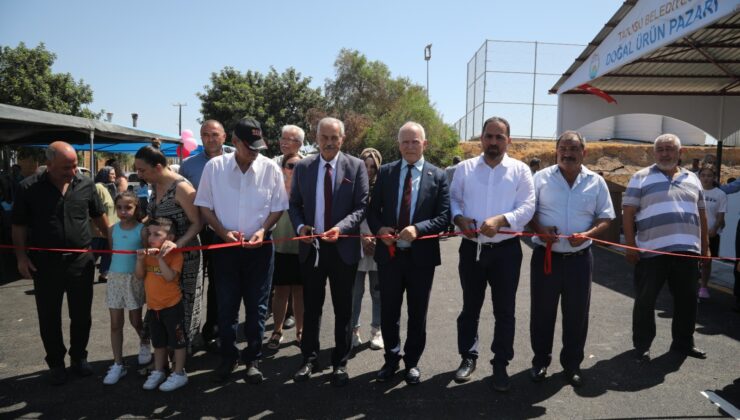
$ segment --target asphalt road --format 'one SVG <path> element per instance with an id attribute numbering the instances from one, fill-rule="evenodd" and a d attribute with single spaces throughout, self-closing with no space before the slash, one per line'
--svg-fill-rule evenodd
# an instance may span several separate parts
<path id="1" fill-rule="evenodd" d="M 304 383 L 294 383 L 291 377 L 302 361 L 291 330 L 286 332 L 286 341 L 277 353 L 267 355 L 262 366 L 267 380 L 257 387 L 246 383 L 241 365 L 230 383 L 218 387 L 209 377 L 219 361 L 216 355 L 200 351 L 188 361 L 189 385 L 172 393 L 141 390 L 144 379 L 137 376 L 133 368 L 116 386 L 104 386 L 101 381 L 112 359 L 109 341 L 109 317 L 104 302 L 106 285 L 96 283 L 91 340 L 88 348 L 96 376 L 85 378 L 73 377 L 65 386 L 48 386 L 33 297 L 25 293 L 33 287 L 28 279 L 0 284 L 0 417 L 87 418 L 153 417 L 364 418 L 577 418 L 607 419 L 628 418 L 721 418 L 727 415 L 699 393 L 709 389 L 740 408 L 740 314 L 732 311 L 733 297 L 715 289 L 711 301 L 700 304 L 695 343 L 708 351 L 708 360 L 685 359 L 669 352 L 672 301 L 666 287 L 658 302 L 656 313 L 658 334 L 652 348 L 653 362 L 641 366 L 630 360 L 631 339 L 632 273 L 622 256 L 605 249 L 595 248 L 595 268 L 589 332 L 583 369 L 586 385 L 576 390 L 565 382 L 558 363 L 560 328 L 555 332 L 554 362 L 544 383 L 531 383 L 527 374 L 532 354 L 529 342 L 529 248 L 524 244 L 524 257 L 517 299 L 515 357 L 509 367 L 513 387 L 508 394 L 497 393 L 491 386 L 490 345 L 493 329 L 493 317 L 489 297 L 482 313 L 480 325 L 481 357 L 473 381 L 459 386 L 452 381 L 459 359 L 456 349 L 456 320 L 462 303 L 457 270 L 457 249 L 460 239 L 443 240 L 443 265 L 437 269 L 428 318 L 428 343 L 420 364 L 423 382 L 420 386 L 408 387 L 399 374 L 394 382 L 382 384 L 374 381 L 374 375 L 383 363 L 382 353 L 362 346 L 348 365 L 351 378 L 349 386 L 337 390 L 328 383 L 330 369 Z M 333 320 L 328 292 L 322 335 L 322 346 L 331 347 Z M 124 350 L 129 365 L 136 365 L 137 346 L 132 329 L 126 325 Z M 369 335 L 370 297 L 366 292 L 362 315 L 364 336 Z M 322 360 L 328 365 L 330 348 L 322 353 Z M 65 337 L 69 331 L 65 320 Z"/>

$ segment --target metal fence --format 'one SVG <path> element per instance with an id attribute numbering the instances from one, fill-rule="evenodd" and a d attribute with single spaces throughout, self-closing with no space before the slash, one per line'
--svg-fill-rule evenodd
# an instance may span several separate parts
<path id="1" fill-rule="evenodd" d="M 548 91 L 583 49 L 585 45 L 542 42 L 486 40 L 467 64 L 467 79 L 466 114 L 454 124 L 461 140 L 469 140 L 480 135 L 484 120 L 494 115 L 506 118 L 511 123 L 512 137 L 547 138 L 555 138 L 557 111 L 557 95 L 549 95 Z"/>

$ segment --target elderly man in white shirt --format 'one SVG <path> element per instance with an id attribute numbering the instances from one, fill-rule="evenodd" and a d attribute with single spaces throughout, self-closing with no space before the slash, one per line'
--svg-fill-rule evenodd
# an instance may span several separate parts
<path id="1" fill-rule="evenodd" d="M 273 262 L 273 246 L 262 242 L 269 239 L 270 231 L 288 207 L 288 198 L 284 186 L 282 171 L 276 163 L 260 154 L 260 150 L 266 149 L 259 122 L 250 118 L 243 118 L 238 123 L 232 136 L 232 142 L 236 148 L 235 154 L 224 154 L 209 160 L 203 171 L 195 202 L 200 208 L 203 217 L 223 243 L 242 242 L 242 246 L 224 248 L 213 253 L 215 269 L 217 298 L 219 307 L 219 335 L 221 342 L 221 363 L 215 373 L 215 380 L 225 382 L 238 364 L 239 353 L 235 345 L 237 319 L 240 303 L 244 302 L 246 313 L 244 330 L 247 346 L 241 353 L 241 359 L 247 366 L 247 381 L 254 384 L 260 383 L 263 377 L 259 367 L 271 281 L 270 275 Z"/>
<path id="2" fill-rule="evenodd" d="M 465 233 L 460 248 L 459 272 L 463 293 L 463 308 L 457 320 L 458 330 L 458 348 L 462 361 L 456 373 L 455 381 L 460 383 L 468 381 L 476 367 L 478 355 L 478 325 L 487 283 L 491 286 L 495 322 L 494 337 L 491 349 L 495 356 L 492 362 L 494 368 L 493 381 L 495 390 L 505 392 L 511 387 L 506 367 L 514 354 L 513 346 L 515 326 L 515 299 L 519 278 L 522 255 L 520 240 L 514 235 L 497 233 L 501 230 L 521 232 L 533 216 L 535 205 L 535 197 L 531 171 L 525 163 L 511 158 L 505 153 L 511 141 L 509 123 L 501 117 L 492 117 L 485 121 L 481 136 L 482 155 L 462 162 L 457 166 L 450 189 L 453 222 Z"/>
<path id="3" fill-rule="evenodd" d="M 535 246 L 530 264 L 531 292 L 531 316 L 530 323 L 531 343 L 534 354 L 530 376 L 533 381 L 538 382 L 544 380 L 551 358 L 558 302 L 562 298 L 563 347 L 560 354 L 560 362 L 564 369 L 566 379 L 574 386 L 581 386 L 583 381 L 580 365 L 584 357 L 584 349 L 588 328 L 592 270 L 591 240 L 587 238 L 597 236 L 607 229 L 615 214 L 606 182 L 602 177 L 582 165 L 586 152 L 585 141 L 582 135 L 575 131 L 565 131 L 556 142 L 557 164 L 537 172 L 534 177 L 537 205 L 535 215 L 529 225 L 539 236 L 533 238 Z M 545 274 L 546 246 L 551 243 L 551 271 Z"/>

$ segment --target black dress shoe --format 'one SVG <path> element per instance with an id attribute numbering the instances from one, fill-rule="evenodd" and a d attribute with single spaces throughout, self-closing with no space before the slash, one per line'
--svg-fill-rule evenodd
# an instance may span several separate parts
<path id="1" fill-rule="evenodd" d="M 331 382 L 333 386 L 338 387 L 343 387 L 347 385 L 349 380 L 349 377 L 345 367 L 335 367 L 331 377 Z"/>
<path id="2" fill-rule="evenodd" d="M 213 380 L 218 383 L 222 383 L 226 382 L 229 378 L 232 372 L 237 368 L 238 364 L 238 360 L 223 360 L 220 364 L 214 371 Z"/>
<path id="3" fill-rule="evenodd" d="M 509 391 L 510 387 L 510 379 L 506 369 L 506 366 L 502 365 L 494 365 L 493 382 L 493 386 L 495 390 L 501 392 L 505 392 Z"/>
<path id="4" fill-rule="evenodd" d="M 306 362 L 294 375 L 294 382 L 302 382 L 306 381 L 310 378 L 312 373 L 314 373 L 318 368 L 310 362 Z"/>
<path id="5" fill-rule="evenodd" d="M 66 368 L 63 366 L 59 367 L 50 368 L 48 376 L 50 384 L 55 385 L 62 385 L 66 383 L 68 378 Z"/>
<path id="6" fill-rule="evenodd" d="M 476 367 L 476 359 L 463 359 L 455 374 L 455 379 L 454 379 L 456 383 L 463 383 L 469 381 L 473 372 L 475 371 Z"/>
<path id="7" fill-rule="evenodd" d="M 533 366 L 530 370 L 529 373 L 530 379 L 534 382 L 540 382 L 544 380 L 546 376 L 547 372 L 547 367 L 537 367 Z"/>
<path id="8" fill-rule="evenodd" d="M 71 368 L 73 372 L 80 376 L 85 377 L 92 375 L 94 373 L 92 367 L 88 362 L 86 358 L 81 358 L 83 359 L 73 360 L 71 364 Z"/>
<path id="9" fill-rule="evenodd" d="M 642 350 L 640 349 L 634 349 L 633 352 L 633 357 L 636 362 L 642 364 L 642 363 L 646 363 L 650 361 L 650 353 L 649 349 Z"/>
<path id="10" fill-rule="evenodd" d="M 381 382 L 385 382 L 393 377 L 399 368 L 398 364 L 393 364 L 385 363 L 377 373 L 376 376 L 377 381 Z"/>
<path id="11" fill-rule="evenodd" d="M 690 357 L 701 359 L 706 359 L 706 352 L 703 350 L 694 346 L 690 347 L 685 347 L 671 346 L 671 350 Z"/>
<path id="12" fill-rule="evenodd" d="M 405 375 L 405 382 L 409 385 L 418 385 L 421 381 L 421 375 L 420 371 L 417 367 L 414 367 L 407 369 Z"/>
<path id="13" fill-rule="evenodd" d="M 574 370 L 565 370 L 564 373 L 567 381 L 574 387 L 581 387 L 583 384 L 583 379 L 582 374 L 578 368 Z"/>

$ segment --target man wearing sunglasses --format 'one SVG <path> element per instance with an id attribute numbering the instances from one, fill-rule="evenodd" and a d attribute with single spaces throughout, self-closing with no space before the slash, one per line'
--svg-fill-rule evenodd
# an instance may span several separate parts
<path id="1" fill-rule="evenodd" d="M 237 123 L 232 136 L 232 142 L 236 148 L 235 154 L 225 154 L 209 160 L 204 169 L 194 204 L 199 206 L 204 219 L 216 233 L 220 242 L 227 243 L 241 242 L 241 246 L 227 247 L 213 254 L 216 279 L 216 290 L 219 309 L 219 334 L 221 342 L 221 365 L 215 370 L 215 381 L 225 382 L 237 365 L 239 357 L 247 366 L 246 381 L 253 384 L 261 383 L 263 376 L 259 369 L 259 361 L 262 355 L 262 341 L 270 289 L 273 258 L 273 246 L 262 242 L 270 239 L 270 232 L 288 205 L 287 194 L 284 187 L 282 171 L 276 163 L 261 155 L 258 151 L 266 149 L 259 122 L 251 118 L 244 117 Z M 235 345 L 237 319 L 240 304 L 244 300 L 246 316 L 244 330 L 247 346 L 240 355 Z"/>

